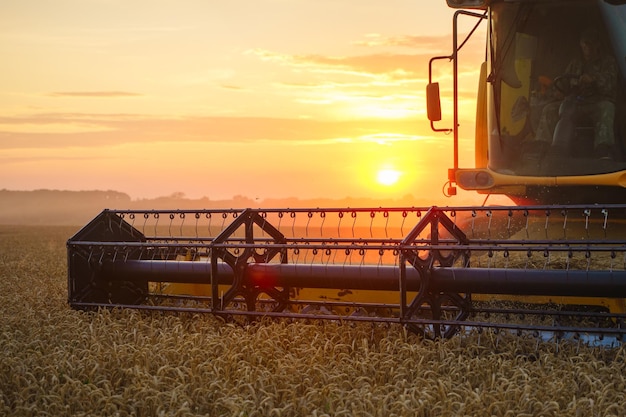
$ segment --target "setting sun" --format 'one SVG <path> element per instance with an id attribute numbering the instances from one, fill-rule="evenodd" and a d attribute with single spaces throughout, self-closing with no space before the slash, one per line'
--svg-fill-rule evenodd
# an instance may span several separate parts
<path id="1" fill-rule="evenodd" d="M 26 1 L 0 3 L 5 41 L 0 47 L 6 62 L 12 62 L 0 79 L 0 184 L 6 189 L 116 190 L 136 199 L 156 198 L 182 192 L 189 199 L 227 200 L 238 195 L 261 201 L 291 197 L 303 200 L 356 198 L 395 199 L 411 193 L 433 195 L 445 181 L 452 147 L 431 129 L 425 110 L 429 59 L 450 50 L 452 11 L 445 2 L 397 1 L 392 8 L 380 1 L 367 1 L 357 7 L 350 1 L 328 3 L 297 0 L 286 2 L 212 2 L 192 0 L 182 9 L 177 2 L 72 0 L 63 3 Z M 471 94 L 483 55 L 476 53 L 477 65 L 467 65 L 457 74 Z M 451 89 L 450 64 L 437 67 L 439 79 L 447 80 L 443 92 Z M 450 150 L 445 160 L 435 158 L 443 146 Z M 446 106 L 452 94 L 446 94 L 442 103 Z M 143 175 L 128 176 L 129 168 Z M 472 122 L 463 123 L 471 133 Z M 64 65 L 41 65 L 55 61 Z M 427 182 L 421 172 L 430 173 Z"/>
<path id="2" fill-rule="evenodd" d="M 395 184 L 400 179 L 401 173 L 394 169 L 381 169 L 377 174 L 377 181 L 382 185 L 389 186 Z"/>

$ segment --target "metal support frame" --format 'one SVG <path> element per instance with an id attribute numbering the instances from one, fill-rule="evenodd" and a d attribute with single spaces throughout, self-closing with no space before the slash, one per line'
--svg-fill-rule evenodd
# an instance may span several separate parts
<path id="1" fill-rule="evenodd" d="M 471 37 L 482 21 L 487 18 L 486 12 L 481 14 L 465 10 L 457 10 L 454 15 L 453 22 L 453 38 L 452 53 L 449 55 L 432 57 L 429 62 L 429 85 L 433 84 L 433 65 L 435 61 L 444 60 L 452 61 L 453 67 L 452 73 L 453 83 L 453 117 L 452 128 L 439 128 L 435 127 L 434 122 L 430 122 L 432 131 L 438 132 L 453 133 L 453 172 L 457 171 L 459 167 L 459 154 L 458 150 L 459 134 L 459 121 L 458 98 L 459 91 L 458 82 L 458 53 L 467 40 Z M 467 16 L 479 19 L 477 23 L 463 42 L 459 46 L 458 33 L 458 20 L 460 16 Z M 453 177 L 449 180 L 454 181 Z"/>

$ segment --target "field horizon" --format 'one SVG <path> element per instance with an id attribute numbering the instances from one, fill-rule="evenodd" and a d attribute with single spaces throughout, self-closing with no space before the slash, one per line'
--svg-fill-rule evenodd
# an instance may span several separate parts
<path id="1" fill-rule="evenodd" d="M 148 199 L 134 199 L 126 193 L 112 190 L 91 190 L 77 191 L 44 189 L 27 191 L 0 189 L 0 225 L 66 225 L 79 226 L 84 225 L 104 209 L 140 209 L 144 210 L 159 209 L 174 210 L 178 209 L 259 208 L 306 208 L 321 207 L 332 208 L 343 207 L 350 208 L 365 207 L 369 208 L 386 207 L 429 207 L 441 202 L 407 195 L 384 199 L 348 197 L 341 199 L 320 198 L 314 199 L 302 199 L 295 197 L 260 199 L 235 194 L 231 199 L 213 200 L 207 197 L 197 199 L 187 198 L 182 192 L 176 192 L 166 196 Z M 464 200 L 448 200 L 449 205 L 461 205 Z"/>

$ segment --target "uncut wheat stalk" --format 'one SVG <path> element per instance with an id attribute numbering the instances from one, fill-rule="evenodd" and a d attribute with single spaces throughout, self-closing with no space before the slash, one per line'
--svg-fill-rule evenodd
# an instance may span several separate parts
<path id="1" fill-rule="evenodd" d="M 68 228 L 0 228 L 0 344 L 4 349 L 0 362 L 0 414 L 24 416 L 79 416 L 102 415 L 137 416 L 229 416 L 370 415 L 374 416 L 457 415 L 619 415 L 626 407 L 624 396 L 626 359 L 623 348 L 608 351 L 574 344 L 550 345 L 505 334 L 469 334 L 443 342 L 425 341 L 396 326 L 288 323 L 284 321 L 263 321 L 246 326 L 226 324 L 206 315 L 149 313 L 117 309 L 86 313 L 69 309 L 66 302 L 65 240 L 74 231 Z"/>

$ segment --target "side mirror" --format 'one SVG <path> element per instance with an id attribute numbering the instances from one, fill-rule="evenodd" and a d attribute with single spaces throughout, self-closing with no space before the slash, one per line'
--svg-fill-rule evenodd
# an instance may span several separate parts
<path id="1" fill-rule="evenodd" d="M 442 117 L 441 113 L 440 92 L 439 87 L 439 83 L 429 83 L 426 88 L 427 108 L 427 113 L 428 119 L 432 122 L 441 121 Z"/>

